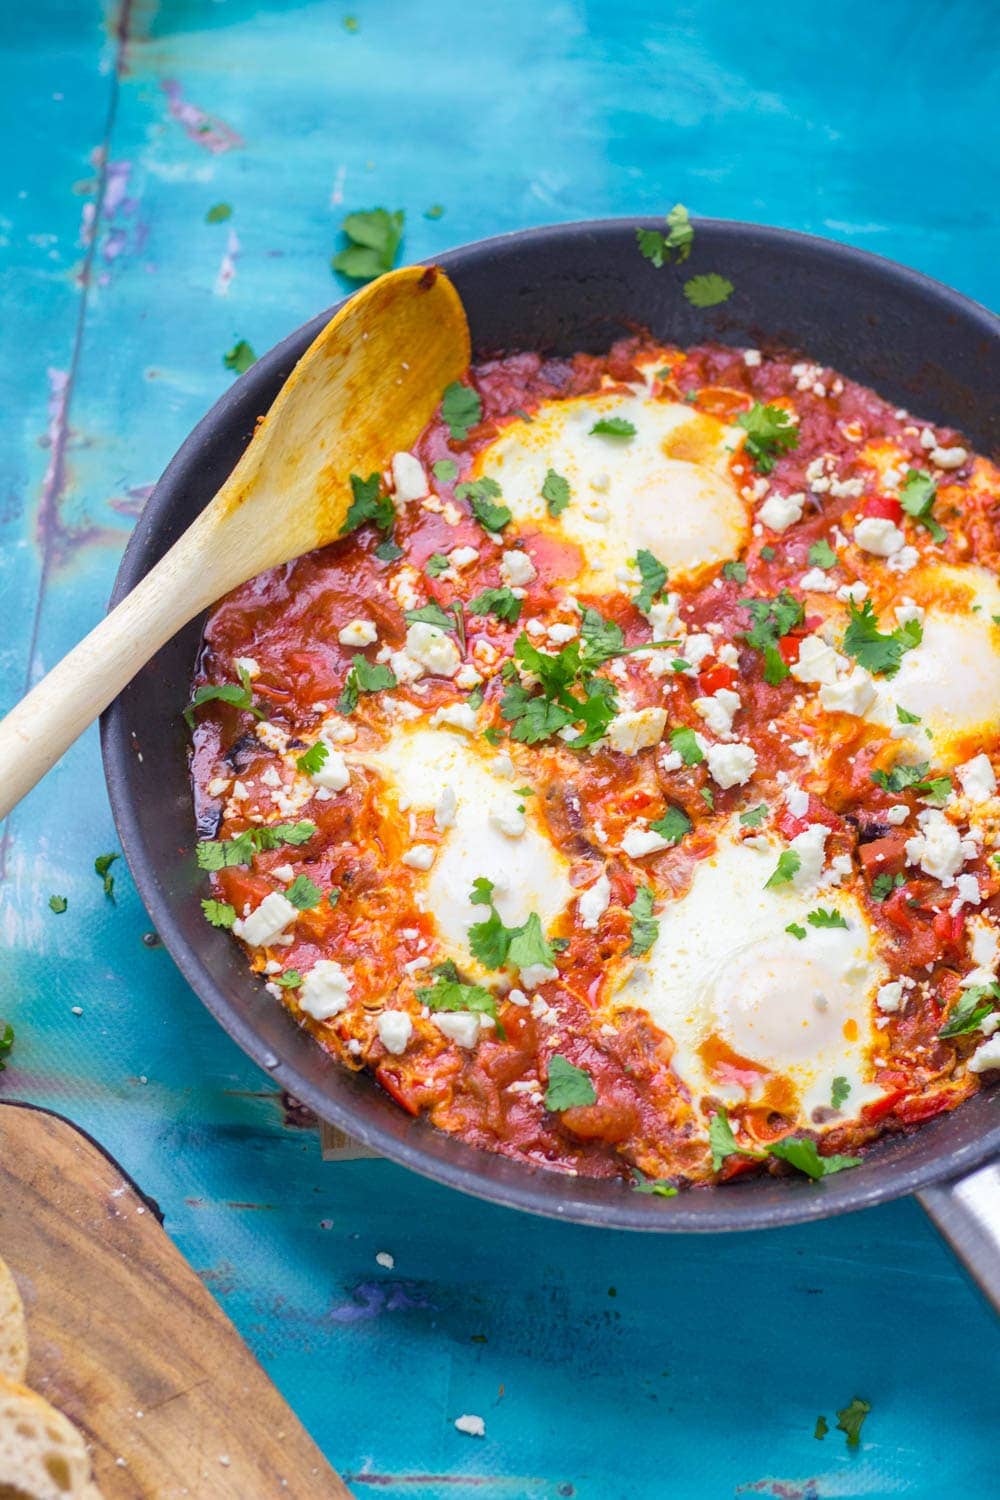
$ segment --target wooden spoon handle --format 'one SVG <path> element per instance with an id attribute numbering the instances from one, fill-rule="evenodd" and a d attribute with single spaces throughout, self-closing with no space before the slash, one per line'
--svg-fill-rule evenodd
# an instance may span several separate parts
<path id="1" fill-rule="evenodd" d="M 198 537 L 202 529 L 197 520 L 141 582 L 0 721 L 0 819 L 26 795 L 150 658 L 186 622 L 232 584 L 208 566 Z"/>

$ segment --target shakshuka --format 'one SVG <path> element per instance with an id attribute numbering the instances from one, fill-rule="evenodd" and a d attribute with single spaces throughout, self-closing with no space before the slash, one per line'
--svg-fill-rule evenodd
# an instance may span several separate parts
<path id="1" fill-rule="evenodd" d="M 542 1167 L 623 1180 L 654 1194 L 762 1170 L 820 1176 L 856 1165 L 867 1142 L 960 1105 L 1000 1066 L 999 471 L 955 434 L 802 357 L 709 345 L 684 350 L 636 337 L 602 355 L 554 359 L 524 353 L 480 364 L 443 392 L 438 414 L 410 451 L 387 455 L 385 472 L 353 475 L 341 540 L 241 586 L 211 611 L 188 717 L 194 728 L 193 777 L 207 920 L 232 932 L 273 998 L 349 1069 L 368 1069 L 403 1109 L 468 1142 Z"/>

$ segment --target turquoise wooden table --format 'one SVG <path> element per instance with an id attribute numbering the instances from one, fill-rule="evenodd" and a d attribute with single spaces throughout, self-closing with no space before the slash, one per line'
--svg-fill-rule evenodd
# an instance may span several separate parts
<path id="1" fill-rule="evenodd" d="M 0 239 L 3 275 L 0 462 L 0 708 L 8 705 L 101 614 L 130 525 L 176 445 L 232 378 L 222 358 L 241 338 L 260 351 L 341 294 L 328 265 L 345 211 L 379 205 L 405 209 L 407 259 L 520 225 L 598 215 L 663 212 L 678 198 L 700 214 L 763 220 L 841 238 L 916 266 L 984 301 L 995 300 L 1000 247 L 989 150 L 1000 83 L 992 0 L 841 0 L 825 6 L 648 0 L 434 0 L 132 0 L 104 12 L 95 0 L 39 0 L 4 10 L 1 106 L 6 156 Z M 911 1497 L 996 1494 L 997 1341 L 995 1320 L 911 1201 L 800 1229 L 722 1239 L 644 1239 L 531 1220 L 453 1195 L 382 1162 L 322 1164 L 315 1135 L 208 1017 L 157 944 L 121 861 L 109 899 L 93 861 L 116 848 L 93 731 L 7 822 L 2 843 L 0 1014 L 17 1032 L 0 1094 L 54 1107 L 90 1130 L 164 1207 L 167 1226 L 357 1496 L 699 1500 L 733 1495 Z M 872 1404 L 856 1450 L 833 1424 L 855 1395 Z M 483 1416 L 485 1438 L 455 1429 L 462 1413 Z"/>

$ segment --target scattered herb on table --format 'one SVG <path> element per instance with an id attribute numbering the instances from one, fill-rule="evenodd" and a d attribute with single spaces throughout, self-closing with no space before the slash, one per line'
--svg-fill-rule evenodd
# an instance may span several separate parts
<path id="1" fill-rule="evenodd" d="M 393 268 L 402 237 L 405 217 L 403 210 L 391 212 L 382 207 L 368 211 L 351 213 L 344 220 L 341 228 L 350 243 L 346 248 L 334 256 L 331 263 L 333 270 L 353 280 L 368 282 Z"/>
<path id="2" fill-rule="evenodd" d="M 250 344 L 245 339 L 240 339 L 234 345 L 223 357 L 224 366 L 229 370 L 239 375 L 245 373 L 256 361 L 256 356 Z"/>

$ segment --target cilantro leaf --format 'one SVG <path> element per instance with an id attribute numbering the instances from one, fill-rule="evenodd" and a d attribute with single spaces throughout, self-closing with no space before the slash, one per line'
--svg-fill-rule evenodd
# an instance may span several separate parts
<path id="1" fill-rule="evenodd" d="M 296 758 L 296 767 L 305 774 L 312 776 L 321 770 L 329 757 L 329 746 L 322 740 L 317 740 L 310 748 Z"/>
<path id="2" fill-rule="evenodd" d="M 55 894 L 50 896 L 48 904 L 51 911 L 56 914 L 61 914 L 65 913 L 68 907 L 68 902 L 67 897 Z"/>
<path id="3" fill-rule="evenodd" d="M 522 605 L 522 601 L 514 595 L 509 587 L 488 587 L 467 603 L 470 613 L 480 615 L 492 614 L 497 618 L 513 624 L 518 621 Z"/>
<path id="4" fill-rule="evenodd" d="M 261 852 L 273 850 L 284 845 L 298 846 L 308 841 L 316 833 L 316 824 L 303 820 L 294 824 L 265 825 L 247 829 L 227 840 L 201 841 L 196 847 L 197 862 L 200 870 L 217 871 L 224 868 L 251 865 L 255 855 Z"/>
<path id="5" fill-rule="evenodd" d="M 871 1410 L 871 1404 L 855 1396 L 847 1407 L 837 1411 L 837 1428 L 846 1434 L 847 1447 L 859 1447 L 861 1430 L 864 1423 Z"/>
<path id="6" fill-rule="evenodd" d="M 785 931 L 794 937 L 795 939 L 800 941 L 805 939 L 807 935 L 806 929 L 799 924 L 792 922 L 785 926 Z"/>
<path id="7" fill-rule="evenodd" d="M 909 469 L 899 492 L 899 499 L 903 510 L 929 531 L 934 541 L 940 543 L 947 539 L 947 533 L 932 514 L 937 494 L 936 486 L 931 476 L 925 471 Z"/>
<path id="8" fill-rule="evenodd" d="M 232 209 L 231 205 L 225 202 L 220 202 L 211 206 L 207 211 L 205 215 L 205 223 L 212 224 L 222 222 L 230 218 L 232 214 Z"/>
<path id="9" fill-rule="evenodd" d="M 1000 985 L 995 983 L 972 986 L 965 990 L 949 1014 L 947 1022 L 938 1032 L 938 1036 L 944 1039 L 978 1030 L 983 1020 L 994 1011 L 1000 998 Z"/>
<path id="10" fill-rule="evenodd" d="M 457 627 L 454 615 L 445 611 L 436 601 L 431 601 L 427 605 L 404 612 L 404 618 L 411 623 L 427 623 L 445 631 L 455 631 Z"/>
<path id="11" fill-rule="evenodd" d="M 256 361 L 256 356 L 250 344 L 245 339 L 240 339 L 234 345 L 223 357 L 223 365 L 229 370 L 239 375 L 245 373 Z"/>
<path id="12" fill-rule="evenodd" d="M 390 536 L 377 544 L 374 550 L 374 555 L 379 561 L 389 563 L 397 560 L 404 555 L 404 550 Z"/>
<path id="13" fill-rule="evenodd" d="M 705 761 L 705 755 L 698 742 L 698 736 L 692 728 L 685 726 L 681 726 L 671 731 L 669 736 L 672 749 L 680 754 L 684 765 L 689 766 Z"/>
<path id="14" fill-rule="evenodd" d="M 766 803 L 762 803 L 740 814 L 739 819 L 740 824 L 745 827 L 758 828 L 765 822 L 769 814 L 769 808 Z"/>
<path id="15" fill-rule="evenodd" d="M 929 778 L 913 786 L 912 790 L 928 805 L 940 808 L 946 804 L 953 791 L 953 785 L 952 778 L 946 774 L 937 777 Z"/>
<path id="16" fill-rule="evenodd" d="M 510 510 L 504 505 L 497 505 L 492 502 L 503 494 L 500 485 L 492 478 L 486 476 L 477 481 L 468 481 L 457 485 L 454 492 L 457 499 L 469 501 L 473 514 L 488 531 L 495 532 L 502 530 L 513 519 Z"/>
<path id="17" fill-rule="evenodd" d="M 647 549 L 641 549 L 636 554 L 635 563 L 639 571 L 642 582 L 640 590 L 633 600 L 636 607 L 644 614 L 650 610 L 655 599 L 665 586 L 668 576 L 668 569 Z"/>
<path id="18" fill-rule="evenodd" d="M 898 671 L 903 655 L 921 643 L 923 633 L 919 620 L 910 620 L 885 635 L 878 630 L 878 618 L 869 599 L 865 599 L 860 607 L 849 601 L 850 618 L 843 640 L 844 650 L 858 661 L 865 670 L 872 674 L 892 678 Z"/>
<path id="19" fill-rule="evenodd" d="M 633 1178 L 632 1187 L 634 1191 L 644 1194 L 670 1198 L 677 1196 L 678 1189 L 664 1179 L 647 1179 L 638 1175 Z"/>
<path id="20" fill-rule="evenodd" d="M 921 723 L 921 717 L 905 709 L 897 703 L 896 710 L 897 721 L 902 724 L 908 724 L 912 725 Z"/>
<path id="21" fill-rule="evenodd" d="M 632 422 L 619 417 L 601 418 L 593 424 L 590 430 L 590 435 L 601 435 L 619 438 L 630 438 L 635 436 L 637 430 Z"/>
<path id="22" fill-rule="evenodd" d="M 643 955 L 650 950 L 658 935 L 660 925 L 654 916 L 654 895 L 651 886 L 639 886 L 629 910 L 631 918 L 631 937 L 629 953 L 634 956 Z"/>
<path id="23" fill-rule="evenodd" d="M 851 1084 L 845 1076 L 837 1076 L 832 1080 L 831 1097 L 831 1107 L 839 1110 L 851 1093 Z"/>
<path id="24" fill-rule="evenodd" d="M 871 780 L 885 791 L 897 795 L 906 789 L 918 785 L 926 775 L 930 763 L 926 761 L 914 764 L 897 764 L 888 771 L 879 769 L 871 772 Z"/>
<path id="25" fill-rule="evenodd" d="M 838 559 L 837 555 L 826 538 L 821 538 L 810 546 L 808 554 L 808 561 L 810 566 L 819 568 L 824 571 L 832 568 L 837 565 Z"/>
<path id="26" fill-rule="evenodd" d="M 425 571 L 429 577 L 437 577 L 446 571 L 451 566 L 448 556 L 438 552 L 431 555 L 425 566 Z"/>
<path id="27" fill-rule="evenodd" d="M 808 913 L 806 919 L 810 926 L 820 929 L 840 928 L 847 929 L 848 923 L 839 910 L 820 907 Z"/>
<path id="28" fill-rule="evenodd" d="M 804 607 L 786 588 L 773 598 L 744 598 L 738 602 L 748 609 L 751 617 L 751 629 L 742 635 L 749 645 L 762 654 L 764 661 L 764 678 L 769 685 L 776 685 L 789 676 L 789 669 L 779 651 L 777 643 L 805 619 Z"/>
<path id="29" fill-rule="evenodd" d="M 254 704 L 250 675 L 243 666 L 237 668 L 239 683 L 205 684 L 196 689 L 189 703 L 183 712 L 183 716 L 190 730 L 194 728 L 194 710 L 209 701 L 219 701 L 227 703 L 260 719 L 266 716 L 263 710 Z"/>
<path id="30" fill-rule="evenodd" d="M 231 928 L 236 919 L 236 911 L 232 905 L 213 899 L 203 899 L 201 904 L 204 915 L 211 925 L 218 928 L 227 929 Z"/>
<path id="31" fill-rule="evenodd" d="M 765 884 L 765 888 L 775 889 L 792 882 L 801 865 L 801 858 L 797 851 L 790 849 L 786 849 L 781 852 L 775 869 Z"/>
<path id="32" fill-rule="evenodd" d="M 659 835 L 672 845 L 678 844 L 691 830 L 693 826 L 689 817 L 681 808 L 674 806 L 669 806 L 662 818 L 650 824 L 651 830 Z"/>
<path id="33" fill-rule="evenodd" d="M 397 687 L 397 679 L 391 668 L 384 664 L 370 663 L 362 654 L 354 655 L 352 667 L 347 675 L 337 706 L 339 712 L 347 716 L 357 707 L 360 692 L 368 693 L 391 689 Z"/>
<path id="34" fill-rule="evenodd" d="M 817 1417 L 813 1435 L 816 1440 L 823 1440 L 829 1431 L 829 1426 L 825 1418 L 822 1414 Z"/>
<path id="35" fill-rule="evenodd" d="M 303 978 L 300 972 L 294 969 L 288 969 L 281 973 L 272 976 L 272 982 L 276 984 L 279 988 L 290 989 L 295 989 L 301 986 L 303 982 Z"/>
<path id="36" fill-rule="evenodd" d="M 746 562 L 738 560 L 734 560 L 724 563 L 722 570 L 723 577 L 729 581 L 746 584 L 748 573 Z"/>
<path id="37" fill-rule="evenodd" d="M 493 994 L 482 986 L 464 983 L 451 977 L 451 973 L 437 977 L 433 986 L 417 990 L 417 998 L 432 1011 L 457 1012 L 471 1012 L 488 1015 L 495 1022 L 495 1033 L 500 1040 L 505 1039 L 505 1032 L 498 1019 L 497 1001 Z"/>
<path id="38" fill-rule="evenodd" d="M 573 1108 L 587 1106 L 596 1103 L 597 1094 L 589 1074 L 583 1069 L 575 1066 L 559 1053 L 550 1058 L 548 1068 L 548 1081 L 544 1100 L 546 1109 L 555 1112 L 561 1112 Z"/>
<path id="39" fill-rule="evenodd" d="M 620 654 L 624 647 L 624 635 L 617 624 L 604 618 L 596 609 L 587 606 L 582 615 L 580 633 L 581 637 L 580 656 L 585 665 L 598 666 Z"/>
<path id="40" fill-rule="evenodd" d="M 458 475 L 458 465 L 454 460 L 447 458 L 435 462 L 432 466 L 432 470 L 435 477 L 445 483 L 451 483 Z"/>
<path id="41" fill-rule="evenodd" d="M 112 865 L 121 857 L 119 853 L 113 852 L 97 856 L 94 861 L 94 871 L 102 881 L 104 895 L 114 903 L 114 876 L 110 873 Z"/>
<path id="42" fill-rule="evenodd" d="M 391 497 L 381 493 L 381 475 L 373 472 L 366 480 L 355 474 L 349 475 L 353 497 L 340 532 L 344 536 L 371 520 L 381 529 L 387 531 L 392 528 L 395 518 L 395 510 Z"/>
<path id="43" fill-rule="evenodd" d="M 712 1155 L 712 1167 L 715 1172 L 721 1168 L 723 1161 L 733 1154 L 739 1154 L 740 1150 L 736 1142 L 726 1110 L 721 1108 L 713 1114 L 709 1126 L 709 1143 Z"/>
<path id="44" fill-rule="evenodd" d="M 741 413 L 735 421 L 748 433 L 743 448 L 753 460 L 757 471 L 764 475 L 772 471 L 779 457 L 798 446 L 799 430 L 792 415 L 783 407 L 755 402 L 749 411 Z"/>
<path id="45" fill-rule="evenodd" d="M 4 1071 L 6 1067 L 6 1061 L 9 1057 L 14 1046 L 15 1035 L 13 1026 L 8 1022 L 0 1026 L 0 1071 Z"/>
<path id="46" fill-rule="evenodd" d="M 350 213 L 344 220 L 341 229 L 351 244 L 332 258 L 332 269 L 350 279 L 367 282 L 390 270 L 394 264 L 402 236 L 405 216 L 403 210 L 391 212 L 382 207 L 370 211 Z"/>
<path id="47" fill-rule="evenodd" d="M 706 273 L 694 276 L 686 281 L 683 288 L 684 294 L 689 303 L 696 308 L 705 309 L 718 305 L 727 301 L 734 291 L 734 286 L 728 279 L 717 273 Z"/>
<path id="48" fill-rule="evenodd" d="M 470 951 L 484 967 L 496 970 L 508 964 L 519 969 L 539 965 L 549 968 L 555 968 L 555 955 L 552 947 L 546 939 L 538 914 L 533 912 L 521 926 L 510 928 L 505 925 L 493 902 L 493 883 L 483 876 L 474 881 L 469 900 L 474 905 L 486 905 L 489 909 L 489 916 L 469 928 Z"/>
<path id="49" fill-rule="evenodd" d="M 536 966 L 556 968 L 555 953 L 545 937 L 540 917 L 533 911 L 521 927 L 511 930 L 507 959 L 508 963 L 519 970 Z"/>
<path id="50" fill-rule="evenodd" d="M 463 441 L 467 438 L 469 430 L 479 424 L 482 419 L 482 402 L 478 391 L 456 380 L 448 385 L 443 394 L 441 406 L 442 416 L 449 428 L 451 437 L 457 441 Z"/>
<path id="51" fill-rule="evenodd" d="M 549 467 L 541 491 L 542 497 L 545 501 L 549 515 L 554 518 L 558 517 L 569 505 L 571 494 L 570 486 L 568 480 Z"/>
<path id="52" fill-rule="evenodd" d="M 688 212 L 684 205 L 677 203 L 666 216 L 667 235 L 658 230 L 636 229 L 636 236 L 640 252 L 658 268 L 673 257 L 679 262 L 687 260 L 690 254 L 694 238 L 694 229 L 690 222 Z"/>
<path id="53" fill-rule="evenodd" d="M 808 1137 L 788 1137 L 769 1146 L 769 1154 L 780 1159 L 814 1180 L 860 1165 L 862 1158 L 840 1155 L 821 1156 L 818 1151 L 816 1142 Z"/>
<path id="54" fill-rule="evenodd" d="M 300 873 L 284 893 L 287 900 L 299 910 L 306 910 L 311 909 L 318 905 L 322 898 L 322 892 L 309 877 Z"/>

